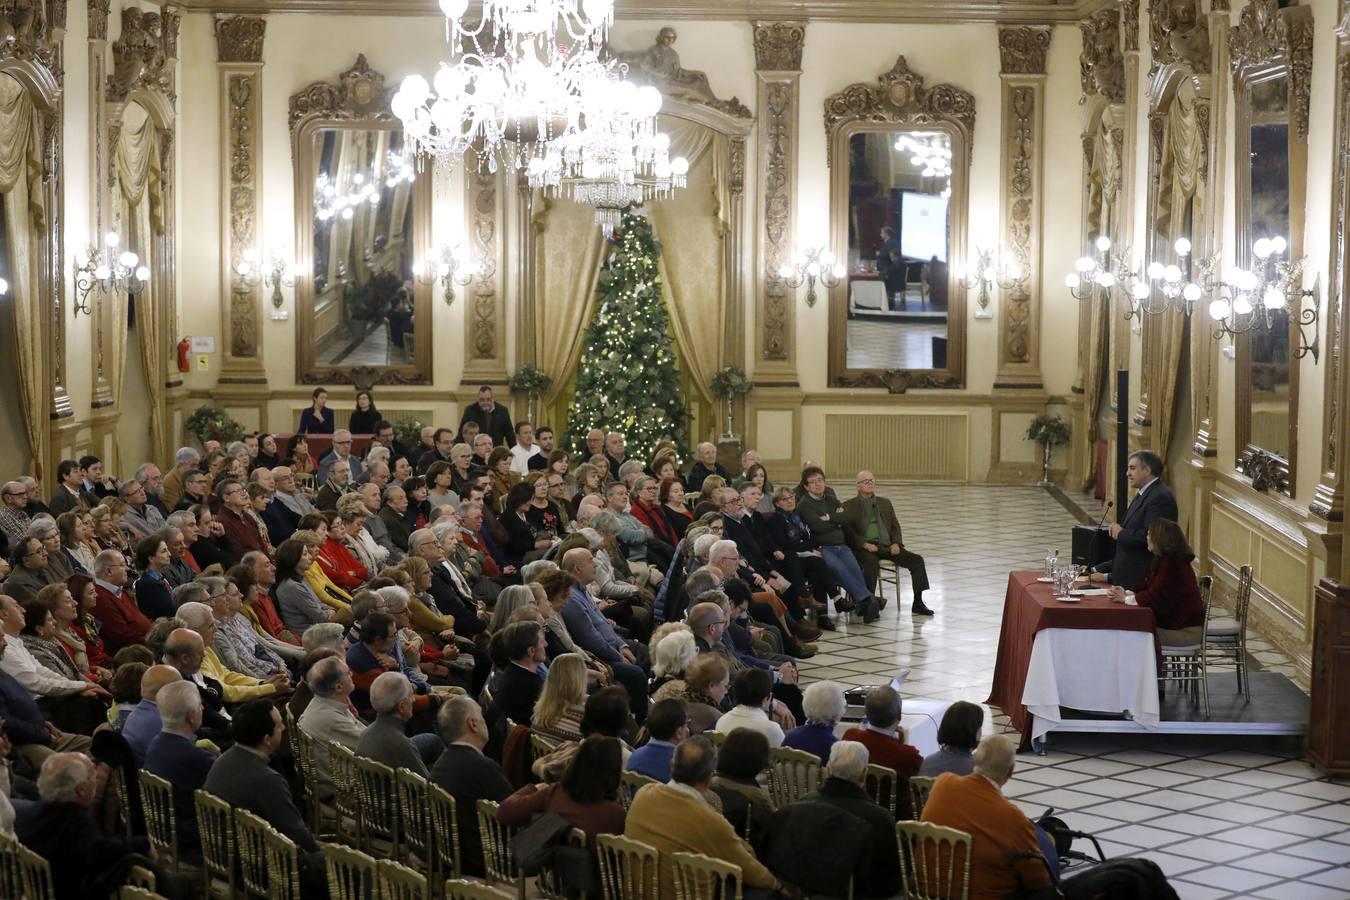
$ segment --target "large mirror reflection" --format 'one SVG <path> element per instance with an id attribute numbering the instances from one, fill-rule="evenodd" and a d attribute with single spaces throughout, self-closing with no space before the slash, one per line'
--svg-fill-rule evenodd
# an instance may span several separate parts
<path id="1" fill-rule="evenodd" d="M 416 338 L 413 266 L 416 257 L 413 238 L 415 170 L 404 154 L 402 131 L 384 129 L 320 128 L 313 135 L 313 334 L 316 364 L 323 366 L 390 366 L 412 361 Z"/>
<path id="2" fill-rule="evenodd" d="M 951 245 L 952 139 L 945 131 L 911 130 L 861 133 L 850 136 L 848 146 L 847 368 L 853 369 L 946 369 L 949 332 L 949 264 Z"/>

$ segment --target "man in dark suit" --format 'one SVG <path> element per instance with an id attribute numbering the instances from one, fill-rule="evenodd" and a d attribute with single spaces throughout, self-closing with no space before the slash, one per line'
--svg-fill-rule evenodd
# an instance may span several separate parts
<path id="1" fill-rule="evenodd" d="M 933 615 L 932 611 L 923 603 L 923 594 L 930 586 L 923 557 L 905 548 L 900 524 L 890 499 L 876 496 L 874 475 L 864 470 L 856 475 L 857 494 L 843 504 L 845 532 L 861 567 L 867 587 L 883 607 L 887 599 L 877 590 L 880 571 L 880 560 L 886 559 L 910 572 L 914 596 L 912 611 L 914 615 Z"/>
<path id="2" fill-rule="evenodd" d="M 301 893 L 311 900 L 327 897 L 323 857 L 318 845 L 291 798 L 291 791 L 285 777 L 268 765 L 269 758 L 285 744 L 285 726 L 280 714 L 272 703 L 265 699 L 246 702 L 235 711 L 232 725 L 235 744 L 217 759 L 207 776 L 204 789 L 232 805 L 254 813 L 295 843 L 301 850 Z"/>
<path id="3" fill-rule="evenodd" d="M 155 700 L 164 726 L 151 742 L 145 756 L 143 769 L 170 782 L 173 788 L 173 798 L 180 850 L 191 860 L 200 856 L 200 841 L 195 809 L 195 791 L 204 786 L 216 757 L 214 753 L 196 746 L 196 729 L 201 726 L 203 706 L 195 684 L 185 681 L 177 681 L 161 688 Z"/>
<path id="4" fill-rule="evenodd" d="M 489 740 L 488 728 L 477 702 L 467 697 L 453 697 L 443 704 L 438 715 L 438 723 L 446 748 L 431 770 L 431 781 L 445 790 L 456 800 L 464 875 L 482 877 L 485 873 L 476 806 L 477 800 L 484 799 L 500 802 L 512 794 L 512 787 L 499 764 L 482 753 Z"/>
<path id="5" fill-rule="evenodd" d="M 831 747 L 829 761 L 825 768 L 826 778 L 817 791 L 803 796 L 800 802 L 824 803 L 837 808 L 865 822 L 871 833 L 871 853 L 864 857 L 869 863 L 855 875 L 855 894 L 860 897 L 892 897 L 900 890 L 899 857 L 895 850 L 895 821 L 889 812 L 870 798 L 864 788 L 869 758 L 867 748 L 859 742 L 840 740 Z"/>
<path id="6" fill-rule="evenodd" d="M 1091 580 L 1105 582 L 1131 589 L 1148 574 L 1152 558 L 1147 546 L 1147 533 L 1152 522 L 1160 518 L 1178 522 L 1178 508 L 1172 491 L 1159 480 L 1164 464 L 1157 454 L 1148 450 L 1138 450 L 1129 456 L 1126 477 L 1137 492 L 1126 511 L 1123 521 L 1110 525 L 1110 533 L 1116 542 L 1113 560 L 1096 566 Z"/>
<path id="7" fill-rule="evenodd" d="M 495 404 L 492 386 L 485 384 L 479 387 L 477 404 L 466 408 L 460 423 L 461 433 L 465 423 L 471 421 L 479 425 L 479 434 L 489 434 L 494 445 L 509 446 L 514 439 L 514 428 L 509 411 L 504 407 Z"/>
<path id="8" fill-rule="evenodd" d="M 496 703 L 514 723 L 530 723 L 535 702 L 538 698 L 545 680 L 547 649 L 544 631 L 538 622 L 523 621 L 510 623 L 504 630 L 502 639 L 507 656 L 511 661 L 497 677 L 493 695 Z"/>

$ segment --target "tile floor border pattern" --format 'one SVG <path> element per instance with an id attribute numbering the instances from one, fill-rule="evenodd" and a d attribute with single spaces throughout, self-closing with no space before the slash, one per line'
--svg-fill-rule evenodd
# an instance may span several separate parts
<path id="1" fill-rule="evenodd" d="M 1298 900 L 1350 897 L 1350 785 L 1320 780 L 1316 771 L 1300 760 L 1300 748 L 1286 739 L 1212 739 L 1178 736 L 1053 734 L 1048 755 L 1022 754 L 1005 793 L 1031 816 L 1052 807 L 1072 828 L 1096 835 L 1108 857 L 1144 856 L 1158 863 L 1184 900 L 1249 897 Z M 910 579 L 901 571 L 901 600 L 892 597 L 878 622 L 866 627 L 856 618 L 821 636 L 818 656 L 801 664 L 802 682 L 828 678 L 846 685 L 876 684 L 902 669 L 910 669 L 905 696 L 982 703 L 990 689 L 1008 573 L 1013 568 L 1039 568 L 1049 547 L 1066 554 L 1074 517 L 1050 495 L 1033 487 L 882 484 L 877 489 L 895 502 L 908 547 L 925 557 L 932 587 L 924 600 L 938 612 L 932 619 L 910 617 Z M 1252 635 L 1248 644 L 1263 668 L 1292 675 L 1294 666 L 1269 643 Z M 1005 715 L 985 707 L 994 728 L 1010 732 Z M 1091 851 L 1090 843 L 1079 840 L 1074 849 Z"/>

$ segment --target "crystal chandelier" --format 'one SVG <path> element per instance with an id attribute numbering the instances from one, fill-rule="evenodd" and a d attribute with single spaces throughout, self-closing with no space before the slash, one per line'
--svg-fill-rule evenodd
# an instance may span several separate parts
<path id="1" fill-rule="evenodd" d="M 392 189 L 403 183 L 412 183 L 416 176 L 414 168 L 399 152 L 390 151 L 385 160 L 382 174 L 378 167 L 368 172 L 357 172 L 351 175 L 349 184 L 343 187 L 337 178 L 322 172 L 315 181 L 315 217 L 323 223 L 336 218 L 351 221 L 357 208 L 364 204 L 376 209 L 380 203 L 382 186 Z"/>
<path id="2" fill-rule="evenodd" d="M 941 178 L 948 182 L 941 194 L 944 198 L 951 196 L 950 179 L 953 171 L 952 166 L 953 155 L 950 147 L 945 145 L 943 136 L 928 141 L 910 134 L 901 134 L 894 145 L 896 151 L 910 156 L 910 164 L 921 170 L 921 176 L 925 178 Z"/>

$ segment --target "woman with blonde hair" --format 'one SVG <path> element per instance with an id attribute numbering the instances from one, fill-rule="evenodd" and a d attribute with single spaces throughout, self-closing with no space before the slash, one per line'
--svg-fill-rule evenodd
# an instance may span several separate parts
<path id="1" fill-rule="evenodd" d="M 592 494 L 602 496 L 603 488 L 603 478 L 598 467 L 589 462 L 584 462 L 577 466 L 573 471 L 569 480 L 569 486 L 574 492 L 570 506 L 571 515 L 574 520 L 582 499 L 586 496 Z"/>
<path id="2" fill-rule="evenodd" d="M 332 621 L 345 625 L 350 625 L 352 621 L 351 603 L 352 599 L 351 595 L 331 579 L 321 565 L 318 558 L 320 548 L 325 545 L 325 537 L 318 532 L 302 529 L 293 533 L 291 539 L 302 543 L 308 548 L 311 558 L 309 566 L 298 573 L 317 598 L 326 606 L 334 610 Z M 281 565 L 278 559 L 278 570 Z"/>
<path id="3" fill-rule="evenodd" d="M 446 645 L 446 650 L 454 646 L 454 617 L 439 612 L 429 592 L 432 582 L 430 564 L 421 556 L 408 556 L 392 569 L 405 572 L 410 584 L 399 584 L 410 592 L 409 611 L 413 627 L 423 638 L 433 638 L 435 643 Z M 447 653 L 452 659 L 454 653 Z"/>
<path id="4" fill-rule="evenodd" d="M 587 680 L 585 659 L 579 654 L 566 653 L 556 658 L 551 665 L 540 694 L 535 704 L 531 724 L 532 731 L 555 743 L 580 741 L 582 737 L 580 727 L 585 708 Z"/>

